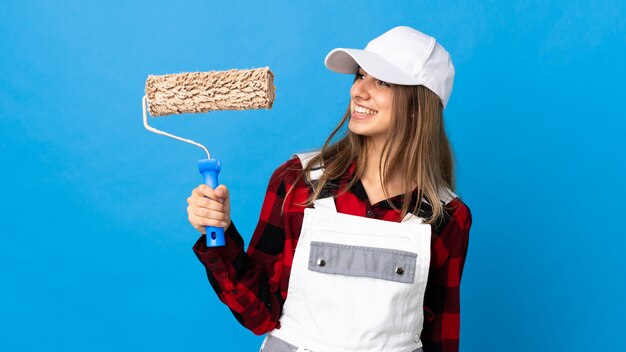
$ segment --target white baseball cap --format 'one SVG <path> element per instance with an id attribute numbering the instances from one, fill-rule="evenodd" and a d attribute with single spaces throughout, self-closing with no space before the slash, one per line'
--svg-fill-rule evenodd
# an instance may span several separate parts
<path id="1" fill-rule="evenodd" d="M 326 67 L 333 71 L 341 73 L 356 73 L 360 65 L 368 74 L 378 79 L 389 83 L 403 85 L 423 85 L 439 96 L 444 107 L 446 106 L 452 90 L 455 71 L 449 54 L 434 38 L 408 26 L 398 26 L 371 40 L 363 50 L 359 49 L 337 48 L 328 53 L 324 62 Z"/>

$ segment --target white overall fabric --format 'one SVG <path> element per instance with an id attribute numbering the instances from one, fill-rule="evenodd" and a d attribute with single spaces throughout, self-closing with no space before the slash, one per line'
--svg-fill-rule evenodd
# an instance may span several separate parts
<path id="1" fill-rule="evenodd" d="M 270 331 L 271 335 L 298 347 L 299 351 L 330 352 L 367 351 L 406 352 L 417 350 L 421 347 L 420 335 L 423 325 L 423 302 L 430 261 L 431 226 L 410 213 L 399 223 L 338 213 L 333 198 L 317 199 L 313 208 L 305 208 L 302 229 L 294 256 L 290 277 L 287 297 L 280 320 L 281 328 Z M 339 273 L 323 272 L 334 265 L 341 266 Z M 327 251 L 321 259 L 319 247 Z M 356 263 L 355 268 L 349 263 Z"/>

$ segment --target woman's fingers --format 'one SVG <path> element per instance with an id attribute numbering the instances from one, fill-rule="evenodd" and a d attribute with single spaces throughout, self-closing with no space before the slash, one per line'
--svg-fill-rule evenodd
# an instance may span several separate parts
<path id="1" fill-rule="evenodd" d="M 213 219 L 209 219 L 192 214 L 190 214 L 189 217 L 189 222 L 196 228 L 200 230 L 200 228 L 205 229 L 203 228 L 209 226 L 218 227 L 223 227 L 227 224 L 226 223 L 225 221 Z"/>
<path id="2" fill-rule="evenodd" d="M 230 224 L 230 218 L 229 220 L 230 212 L 230 194 L 228 188 L 224 185 L 220 185 L 216 188 L 215 192 L 218 197 L 222 197 L 223 199 L 224 211 L 226 214 L 226 218 L 229 224 Z"/>
<path id="3" fill-rule="evenodd" d="M 225 211 L 225 205 L 217 201 L 201 196 L 192 196 L 187 199 L 188 204 L 195 207 L 204 208 L 217 211 Z"/>
<path id="4" fill-rule="evenodd" d="M 229 191 L 225 185 L 219 185 L 215 190 L 215 192 L 216 196 L 222 199 L 228 199 L 229 197 Z"/>
<path id="5" fill-rule="evenodd" d="M 215 201 L 222 203 L 224 198 L 223 197 L 221 189 L 220 190 L 221 184 L 218 188 L 218 194 L 216 194 L 216 190 L 213 190 L 210 186 L 203 184 L 194 189 L 191 195 L 195 195 L 199 197 L 205 197 Z"/>
<path id="6" fill-rule="evenodd" d="M 187 206 L 188 219 L 192 226 L 202 233 L 206 233 L 205 226 L 222 227 L 226 227 L 230 224 L 229 215 L 230 205 L 228 189 L 223 185 L 218 186 L 214 191 L 209 185 L 202 184 L 195 188 L 187 199 L 188 207 Z"/>
<path id="7" fill-rule="evenodd" d="M 216 220 L 225 220 L 226 215 L 223 211 L 219 211 L 211 210 L 210 209 L 191 206 L 189 206 L 188 209 L 188 213 L 192 214 L 201 218 L 211 219 Z"/>

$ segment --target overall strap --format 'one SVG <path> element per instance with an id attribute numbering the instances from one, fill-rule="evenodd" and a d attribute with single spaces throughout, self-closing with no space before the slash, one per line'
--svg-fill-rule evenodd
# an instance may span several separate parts
<path id="1" fill-rule="evenodd" d="M 405 216 L 401 222 L 410 222 L 423 223 L 423 219 L 417 216 L 410 212 L 408 212 Z"/>
<path id="2" fill-rule="evenodd" d="M 457 197 L 457 195 L 448 188 L 443 186 L 440 186 L 438 190 L 438 195 L 439 199 L 442 204 L 442 205 L 446 205 L 452 201 L 453 199 Z M 433 206 L 424 198 L 422 198 L 422 201 L 430 206 Z"/>
<path id="3" fill-rule="evenodd" d="M 297 156 L 300 160 L 303 167 L 304 168 L 309 164 L 313 157 L 314 157 L 320 153 L 320 150 L 306 153 L 301 153 L 293 154 L 292 157 Z M 311 180 L 318 180 L 323 174 L 323 169 L 318 161 L 313 167 L 310 173 Z"/>
<path id="4" fill-rule="evenodd" d="M 451 201 L 458 196 L 448 188 L 441 185 L 438 190 L 438 196 L 441 203 L 444 206 L 451 202 Z M 407 213 L 402 222 L 411 221 L 415 221 L 419 223 L 423 223 L 424 219 L 416 216 L 412 212 Z M 433 206 L 424 198 L 422 198 L 422 201 L 430 206 Z"/>
<path id="5" fill-rule="evenodd" d="M 314 202 L 314 206 L 316 209 L 323 208 L 337 212 L 333 196 L 326 198 L 316 199 Z M 294 154 L 293 156 L 297 156 L 300 160 L 303 167 L 304 168 L 311 162 L 312 158 L 319 154 L 320 152 L 319 150 L 311 152 Z M 319 162 L 315 165 L 314 165 L 310 173 L 311 182 L 319 179 L 323 173 L 323 169 Z"/>
<path id="6" fill-rule="evenodd" d="M 328 198 L 316 199 L 314 202 L 314 207 L 317 209 L 323 208 L 337 212 L 335 202 L 333 197 L 326 197 Z"/>

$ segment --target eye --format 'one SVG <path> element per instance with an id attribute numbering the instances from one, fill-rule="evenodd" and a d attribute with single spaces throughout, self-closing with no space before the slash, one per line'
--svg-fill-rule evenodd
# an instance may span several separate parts
<path id="1" fill-rule="evenodd" d="M 377 80 L 379 81 L 377 82 L 383 86 L 391 87 L 390 86 L 390 84 L 381 80 Z"/>

